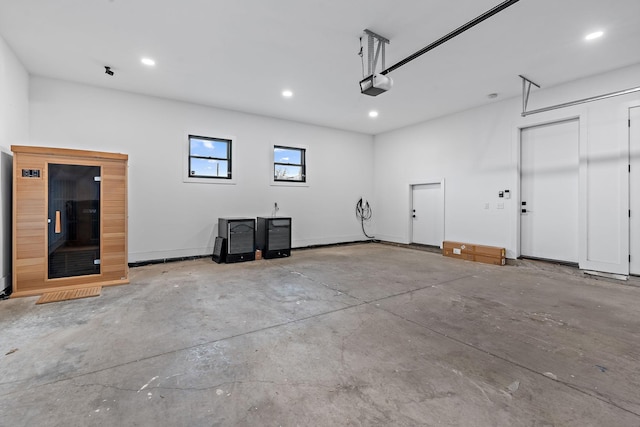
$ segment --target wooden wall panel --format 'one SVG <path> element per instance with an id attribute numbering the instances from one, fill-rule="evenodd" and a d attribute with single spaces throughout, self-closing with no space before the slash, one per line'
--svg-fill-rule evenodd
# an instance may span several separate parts
<path id="1" fill-rule="evenodd" d="M 45 273 L 46 259 L 46 201 L 43 195 L 46 191 L 45 172 L 43 159 L 29 157 L 23 158 L 14 156 L 13 211 L 13 255 L 14 259 L 13 272 L 13 290 L 18 289 L 18 281 L 25 290 L 38 289 Z M 40 170 L 40 177 L 22 177 L 22 169 Z"/>
<path id="2" fill-rule="evenodd" d="M 103 165 L 102 172 L 103 187 L 102 210 L 103 217 L 102 248 L 102 275 L 111 280 L 117 280 L 123 277 L 128 277 L 127 250 L 127 166 L 121 162 L 111 161 Z"/>
<path id="3" fill-rule="evenodd" d="M 112 285 L 128 283 L 127 205 L 127 167 L 128 156 L 122 154 L 38 147 L 11 146 L 14 153 L 13 226 L 13 290 L 12 297 L 34 295 L 49 291 L 87 287 L 99 285 Z M 48 254 L 47 243 L 49 227 L 47 221 L 48 178 L 47 169 L 49 163 L 101 166 L 101 221 L 100 274 L 52 279 L 48 279 Z M 40 170 L 40 177 L 22 177 L 22 169 L 33 169 Z"/>

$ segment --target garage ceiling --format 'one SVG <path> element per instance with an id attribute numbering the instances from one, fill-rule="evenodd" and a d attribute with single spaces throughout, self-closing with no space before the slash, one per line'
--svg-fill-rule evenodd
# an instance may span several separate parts
<path id="1" fill-rule="evenodd" d="M 376 97 L 361 95 L 358 84 L 362 76 L 359 39 L 365 27 L 391 40 L 386 50 L 388 67 L 500 3 L 500 0 L 347 0 L 240 0 L 236 1 L 200 0 L 0 0 L 0 33 L 32 75 L 53 78 L 371 134 L 376 134 L 453 112 L 520 95 L 519 74 L 524 74 L 546 87 L 640 63 L 640 0 L 522 0 L 504 11 L 390 74 L 395 83 L 392 90 Z M 588 42 L 583 39 L 587 33 L 598 30 L 606 32 L 602 38 Z M 140 63 L 142 57 L 152 57 L 157 63 L 153 68 Z M 293 90 L 294 96 L 286 100 L 280 94 L 285 89 Z M 104 66 L 111 66 L 115 76 L 104 74 Z M 368 117 L 370 109 L 380 112 L 375 120 Z M 495 100 L 486 96 L 491 93 L 500 94 Z"/>

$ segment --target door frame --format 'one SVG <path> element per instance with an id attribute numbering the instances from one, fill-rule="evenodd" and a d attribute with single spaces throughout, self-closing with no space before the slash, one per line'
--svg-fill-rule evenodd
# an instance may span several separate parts
<path id="1" fill-rule="evenodd" d="M 632 109 L 640 108 L 640 102 L 635 101 L 625 104 L 627 125 L 627 142 L 626 161 L 630 167 L 631 164 L 631 127 Z M 628 235 L 627 244 L 628 269 L 627 274 L 637 276 L 637 273 L 631 273 L 631 262 L 629 258 L 630 256 L 639 257 L 640 254 L 631 254 L 631 222 L 633 217 L 637 218 L 638 213 L 631 212 L 631 217 L 628 218 L 626 233 Z M 626 180 L 627 187 L 626 191 L 628 195 L 627 202 L 627 209 L 631 209 L 631 175 L 627 173 Z"/>
<path id="2" fill-rule="evenodd" d="M 409 193 L 408 222 L 409 223 L 408 230 L 408 242 L 413 244 L 413 219 L 412 215 L 413 203 L 413 191 L 415 186 L 435 184 L 440 184 L 440 200 L 442 208 L 441 215 L 442 213 L 442 229 L 441 231 L 442 241 L 445 241 L 445 222 L 446 224 L 445 215 L 446 211 L 445 206 L 445 178 L 433 178 L 431 179 L 418 180 L 409 182 L 408 189 Z M 443 246 L 441 241 L 440 247 L 442 250 Z"/>
<path id="3" fill-rule="evenodd" d="M 516 259 L 521 257 L 521 204 L 522 194 L 521 190 L 522 180 L 522 131 L 529 128 L 552 125 L 577 120 L 578 124 L 578 158 L 579 164 L 578 173 L 578 264 L 580 269 L 584 269 L 587 256 L 586 252 L 587 224 L 586 210 L 587 196 L 586 180 L 587 176 L 587 156 L 586 145 L 587 125 L 586 114 L 583 109 L 581 113 L 558 117 L 545 120 L 533 121 L 528 121 L 516 127 L 514 134 L 515 146 L 513 151 L 516 177 L 515 193 L 512 197 L 517 201 L 513 205 L 515 221 L 512 227 L 514 231 L 513 238 Z"/>
<path id="4" fill-rule="evenodd" d="M 617 149 L 619 154 L 615 157 L 620 162 L 619 175 L 620 204 L 612 207 L 619 211 L 620 225 L 617 237 L 619 241 L 617 262 L 607 262 L 590 259 L 587 242 L 588 236 L 588 168 L 589 106 L 585 104 L 567 109 L 551 111 L 543 114 L 517 118 L 512 131 L 512 156 L 514 192 L 511 197 L 517 202 L 512 204 L 510 219 L 511 239 L 513 252 L 507 250 L 507 257 L 520 257 L 520 239 L 521 225 L 520 220 L 521 130 L 533 126 L 552 123 L 577 118 L 579 122 L 579 217 L 579 269 L 604 272 L 622 275 L 628 275 L 630 265 L 628 261 L 629 251 L 629 223 L 627 211 L 629 207 L 629 178 L 627 167 L 629 156 L 629 130 L 628 126 L 629 108 L 640 106 L 638 99 L 634 99 L 618 104 L 612 104 L 611 118 L 614 130 L 611 136 L 611 142 Z"/>
<path id="5" fill-rule="evenodd" d="M 583 214 L 586 210 L 586 206 L 583 207 L 583 203 L 586 204 L 586 190 L 583 184 L 586 180 L 586 168 L 583 168 L 583 164 L 586 164 L 586 156 L 583 158 L 582 141 L 581 135 L 585 135 L 582 128 L 582 122 L 580 116 L 570 116 L 570 117 L 530 124 L 518 128 L 518 143 L 517 147 L 518 155 L 518 187 L 517 185 L 518 196 L 516 200 L 516 206 L 518 230 L 516 236 L 518 257 L 522 257 L 522 215 L 521 211 L 522 207 L 522 134 L 524 130 L 546 126 L 550 126 L 577 121 L 578 129 L 578 215 L 578 237 L 578 264 L 582 269 L 582 255 L 583 241 L 582 236 L 586 236 L 586 221 L 582 221 Z M 585 194 L 582 193 L 585 189 Z"/>

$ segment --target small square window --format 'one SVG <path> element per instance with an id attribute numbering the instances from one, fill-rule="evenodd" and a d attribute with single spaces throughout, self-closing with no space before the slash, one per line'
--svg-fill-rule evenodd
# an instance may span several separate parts
<path id="1" fill-rule="evenodd" d="M 297 182 L 306 182 L 305 150 L 306 149 L 280 146 L 274 146 L 274 181 Z"/>
<path id="2" fill-rule="evenodd" d="M 232 179 L 232 172 L 231 145 L 232 141 L 228 139 L 213 138 L 189 135 L 189 177 L 198 178 Z"/>

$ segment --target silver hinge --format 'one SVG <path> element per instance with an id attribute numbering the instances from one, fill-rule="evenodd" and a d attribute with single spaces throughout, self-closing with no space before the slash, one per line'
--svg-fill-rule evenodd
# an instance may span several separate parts
<path id="1" fill-rule="evenodd" d="M 100 176 L 96 176 L 95 178 L 94 176 L 94 180 L 95 182 L 99 182 L 101 181 L 101 177 Z"/>
<path id="2" fill-rule="evenodd" d="M 101 264 L 101 260 L 99 259 L 95 259 L 93 263 L 95 264 L 93 265 L 99 265 Z"/>

